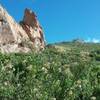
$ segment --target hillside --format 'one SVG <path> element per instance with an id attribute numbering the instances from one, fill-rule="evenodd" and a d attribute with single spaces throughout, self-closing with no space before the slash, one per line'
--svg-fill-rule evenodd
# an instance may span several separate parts
<path id="1" fill-rule="evenodd" d="M 20 53 L 4 54 L 0 54 L 0 99 L 3 100 L 100 100 L 100 44 L 86 43 L 82 43 L 76 42 L 78 43 L 70 42 L 61 42 L 63 43 L 58 43 L 47 45 L 47 46 L 44 51 L 41 52 L 37 54 L 38 53 L 30 53 L 26 54 Z"/>
<path id="2" fill-rule="evenodd" d="M 65 50 L 72 50 L 70 49 L 75 50 L 75 49 L 80 51 L 82 51 L 80 50 L 90 52 L 96 50 L 100 50 L 100 43 L 86 43 L 74 42 L 76 43 L 72 42 L 63 42 L 61 43 L 55 43 L 54 46 L 59 48 L 59 49 L 63 48 Z"/>

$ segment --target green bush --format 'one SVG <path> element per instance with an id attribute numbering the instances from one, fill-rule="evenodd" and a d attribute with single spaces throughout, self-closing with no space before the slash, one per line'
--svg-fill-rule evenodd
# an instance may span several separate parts
<path id="1" fill-rule="evenodd" d="M 71 51 L 59 52 L 57 49 L 53 48 L 46 48 L 44 51 L 39 54 L 32 53 L 28 54 L 0 54 L 0 99 L 3 100 L 100 100 L 100 95 L 99 97 L 100 91 L 100 62 L 98 62 L 94 59 L 93 59 L 86 53 L 79 50 L 73 49 L 69 50 Z"/>

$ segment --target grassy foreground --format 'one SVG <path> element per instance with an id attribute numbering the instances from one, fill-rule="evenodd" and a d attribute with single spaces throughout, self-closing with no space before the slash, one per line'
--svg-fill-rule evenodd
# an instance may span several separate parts
<path id="1" fill-rule="evenodd" d="M 0 100 L 100 100 L 100 44 L 91 44 L 71 43 L 63 43 L 59 44 L 55 44 L 54 46 L 49 46 L 42 52 L 38 54 L 33 53 L 27 54 L 0 54 Z"/>

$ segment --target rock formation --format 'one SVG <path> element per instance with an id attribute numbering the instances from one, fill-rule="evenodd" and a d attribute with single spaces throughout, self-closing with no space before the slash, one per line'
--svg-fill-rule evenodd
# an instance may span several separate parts
<path id="1" fill-rule="evenodd" d="M 33 43 L 33 46 L 38 49 L 40 48 L 43 49 L 45 45 L 43 34 L 43 32 L 42 28 L 39 23 L 36 17 L 35 13 L 28 9 L 25 9 L 25 11 L 23 21 L 20 22 L 21 25 L 26 32 L 30 39 Z"/>
<path id="2" fill-rule="evenodd" d="M 25 14 L 23 20 L 23 21 L 19 22 L 22 24 L 20 25 L 17 23 L 15 21 L 7 12 L 0 4 L 0 51 L 3 53 L 20 52 L 30 52 L 34 47 L 37 50 L 43 49 L 45 45 L 43 34 L 42 28 L 40 27 L 39 22 L 38 22 L 34 13 L 27 9 L 25 10 Z"/>

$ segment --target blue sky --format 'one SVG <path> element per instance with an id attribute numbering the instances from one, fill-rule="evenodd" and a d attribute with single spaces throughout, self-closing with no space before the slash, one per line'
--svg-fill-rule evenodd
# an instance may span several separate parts
<path id="1" fill-rule="evenodd" d="M 0 0 L 0 2 L 15 19 L 18 23 L 23 17 L 23 13 L 25 8 L 29 8 L 33 10 L 37 15 L 40 22 L 44 30 L 45 35 L 47 43 L 51 43 L 65 41 L 69 41 L 76 38 L 80 38 L 85 40 L 89 42 L 90 41 L 97 42 L 99 41 L 100 43 L 100 0 Z"/>

